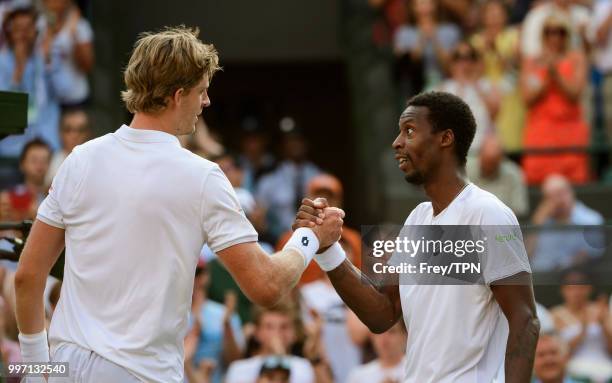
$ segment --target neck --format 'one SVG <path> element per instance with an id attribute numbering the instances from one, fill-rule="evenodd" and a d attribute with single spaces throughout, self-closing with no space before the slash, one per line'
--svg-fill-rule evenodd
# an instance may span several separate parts
<path id="1" fill-rule="evenodd" d="M 391 368 L 396 366 L 402 361 L 403 355 L 404 354 L 396 354 L 398 355 L 394 355 L 388 356 L 384 358 L 379 358 L 379 362 L 382 368 Z"/>
<path id="2" fill-rule="evenodd" d="M 167 118 L 160 114 L 155 114 L 143 113 L 137 112 L 134 116 L 129 126 L 134 129 L 153 130 L 165 132 L 169 134 L 176 135 L 175 131 L 172 127 L 173 125 Z"/>
<path id="3" fill-rule="evenodd" d="M 424 15 L 419 16 L 417 23 L 418 25 L 422 25 L 426 24 L 430 25 L 431 24 L 436 24 L 436 21 L 433 15 L 426 14 Z"/>
<path id="4" fill-rule="evenodd" d="M 462 173 L 453 166 L 451 172 L 445 174 L 443 172 L 433 179 L 427 182 L 424 186 L 425 192 L 431 201 L 435 215 L 439 214 L 442 211 L 452 202 L 463 189 L 467 185 L 468 181 Z"/>
<path id="5" fill-rule="evenodd" d="M 584 301 L 582 302 L 577 302 L 570 304 L 569 303 L 567 304 L 566 305 L 569 311 L 573 313 L 582 313 L 587 305 L 588 305 L 588 302 Z"/>
<path id="6" fill-rule="evenodd" d="M 485 33 L 489 35 L 494 37 L 498 35 L 499 33 L 503 31 L 503 26 L 498 25 L 494 24 L 490 24 L 490 25 L 485 26 Z"/>

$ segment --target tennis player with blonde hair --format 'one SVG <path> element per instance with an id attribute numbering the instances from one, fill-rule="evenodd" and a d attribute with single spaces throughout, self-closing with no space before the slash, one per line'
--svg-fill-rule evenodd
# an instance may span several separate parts
<path id="1" fill-rule="evenodd" d="M 245 216 L 230 184 L 218 166 L 181 148 L 177 136 L 193 133 L 201 110 L 210 105 L 208 89 L 211 78 L 219 68 L 216 49 L 198 40 L 198 31 L 180 27 L 142 35 L 136 44 L 124 74 L 126 90 L 121 94 L 126 106 L 134 115 L 130 125 L 76 147 L 62 165 L 54 179 L 49 194 L 40 207 L 15 276 L 18 326 L 23 360 L 27 362 L 69 361 L 70 378 L 50 378 L 56 382 L 183 382 L 183 339 L 186 332 L 195 270 L 200 250 L 205 243 L 216 253 L 249 298 L 259 305 L 272 306 L 293 287 L 317 250 L 337 241 L 341 232 L 343 212 L 338 209 L 325 211 L 316 227 L 298 229 L 282 251 L 269 256 L 257 244 L 257 234 Z M 66 251 L 64 279 L 60 299 L 51 323 L 48 340 L 44 325 L 43 292 L 47 275 L 64 247 Z"/>

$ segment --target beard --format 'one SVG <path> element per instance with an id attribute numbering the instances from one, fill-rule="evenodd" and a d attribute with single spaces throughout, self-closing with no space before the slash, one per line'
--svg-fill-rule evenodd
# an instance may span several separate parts
<path id="1" fill-rule="evenodd" d="M 404 178 L 409 183 L 413 185 L 419 186 L 424 184 L 425 180 L 425 176 L 421 173 L 417 171 L 415 171 L 410 174 L 406 174 Z"/>

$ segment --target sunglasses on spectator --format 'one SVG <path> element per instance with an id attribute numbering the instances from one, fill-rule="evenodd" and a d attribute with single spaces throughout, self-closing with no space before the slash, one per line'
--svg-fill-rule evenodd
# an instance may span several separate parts
<path id="1" fill-rule="evenodd" d="M 544 30 L 544 34 L 545 36 L 558 35 L 562 37 L 566 37 L 567 35 L 567 30 L 563 27 L 545 27 Z"/>

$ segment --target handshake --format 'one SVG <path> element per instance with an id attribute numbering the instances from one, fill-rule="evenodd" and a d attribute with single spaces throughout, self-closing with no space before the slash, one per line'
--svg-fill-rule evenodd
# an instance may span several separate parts
<path id="1" fill-rule="evenodd" d="M 314 200 L 304 198 L 300 207 L 296 215 L 296 218 L 292 227 L 294 231 L 300 228 L 310 228 L 315 234 L 319 242 L 319 248 L 317 253 L 323 252 L 339 240 L 342 233 L 343 219 L 345 215 L 344 211 L 336 207 L 330 207 L 325 198 L 318 198 Z"/>

